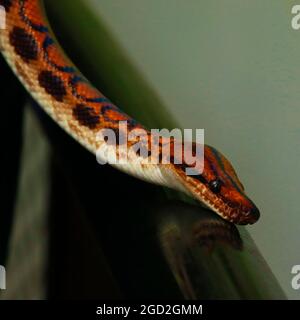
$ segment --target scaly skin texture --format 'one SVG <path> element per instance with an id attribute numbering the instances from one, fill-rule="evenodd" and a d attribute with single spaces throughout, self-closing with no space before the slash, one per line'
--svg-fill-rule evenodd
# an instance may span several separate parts
<path id="1" fill-rule="evenodd" d="M 28 91 L 45 111 L 65 130 L 87 149 L 94 153 L 104 144 L 107 154 L 117 151 L 104 142 L 97 139 L 97 133 L 104 128 L 113 129 L 119 136 L 123 133 L 118 131 L 119 121 L 127 120 L 127 127 L 129 131 L 143 126 L 120 110 L 86 80 L 65 55 L 55 40 L 46 19 L 41 1 L 37 0 L 0 0 L 0 5 L 4 6 L 6 13 L 6 29 L 0 31 L 1 46 L 3 55 L 12 69 Z M 119 169 L 144 180 L 183 191 L 195 198 L 225 219 L 238 224 L 254 223 L 259 217 L 259 212 L 251 200 L 245 195 L 243 187 L 230 163 L 220 152 L 209 146 L 205 146 L 204 161 L 204 170 L 202 174 L 197 176 L 187 176 L 185 172 L 187 164 L 142 164 L 142 159 L 138 153 L 130 154 L 130 163 L 126 165 L 114 165 Z M 172 158 L 177 158 L 182 156 L 173 151 Z M 158 152 L 161 153 L 162 139 Z"/>

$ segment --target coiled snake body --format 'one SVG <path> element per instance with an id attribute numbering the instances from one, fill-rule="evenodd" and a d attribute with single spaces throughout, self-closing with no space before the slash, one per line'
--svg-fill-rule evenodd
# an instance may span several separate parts
<path id="1" fill-rule="evenodd" d="M 0 31 L 0 37 L 3 55 L 14 72 L 32 96 L 51 117 L 75 139 L 93 153 L 101 146 L 106 148 L 105 156 L 110 157 L 111 147 L 106 142 L 97 140 L 97 133 L 100 129 L 107 128 L 117 131 L 119 121 L 127 121 L 128 130 L 143 128 L 139 123 L 121 111 L 85 79 L 65 55 L 55 40 L 44 14 L 42 0 L 0 0 L 0 4 L 6 9 L 6 28 Z M 129 155 L 131 160 L 127 165 L 114 165 L 118 168 L 141 179 L 183 191 L 195 198 L 224 218 L 232 222 L 241 224 L 254 223 L 259 217 L 259 211 L 253 203 L 246 195 L 243 187 L 230 163 L 222 154 L 212 147 L 206 145 L 204 149 L 204 171 L 199 176 L 188 176 L 185 172 L 186 164 L 143 164 L 141 156 L 137 153 Z M 173 157 L 180 156 L 173 153 Z"/>

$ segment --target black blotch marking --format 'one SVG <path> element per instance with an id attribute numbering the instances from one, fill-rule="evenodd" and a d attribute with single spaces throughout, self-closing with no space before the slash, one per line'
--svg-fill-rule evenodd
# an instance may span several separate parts
<path id="1" fill-rule="evenodd" d="M 82 104 L 77 104 L 73 109 L 73 116 L 77 119 L 79 123 L 91 129 L 95 129 L 99 123 L 100 119 L 99 115 L 96 114 L 93 108 L 89 107 Z"/>
<path id="2" fill-rule="evenodd" d="M 33 36 L 27 33 L 25 29 L 18 27 L 14 27 L 9 36 L 11 45 L 14 47 L 16 53 L 20 56 L 27 62 L 30 60 L 36 60 L 38 55 L 38 46 L 36 41 Z"/>
<path id="3" fill-rule="evenodd" d="M 10 8 L 12 5 L 12 0 L 0 0 L 0 5 L 4 7 L 7 12 L 8 12 Z"/>
<path id="4" fill-rule="evenodd" d="M 61 102 L 66 94 L 66 90 L 62 79 L 59 77 L 55 75 L 50 71 L 43 70 L 39 75 L 38 80 L 39 80 L 39 84 L 45 89 L 47 93 L 54 97 L 56 100 Z"/>

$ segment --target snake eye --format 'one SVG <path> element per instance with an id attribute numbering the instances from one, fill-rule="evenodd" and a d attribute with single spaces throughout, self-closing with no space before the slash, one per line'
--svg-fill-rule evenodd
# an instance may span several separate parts
<path id="1" fill-rule="evenodd" d="M 209 182 L 209 188 L 210 188 L 212 192 L 217 193 L 219 193 L 221 189 L 222 183 L 223 182 L 219 179 L 216 179 Z"/>

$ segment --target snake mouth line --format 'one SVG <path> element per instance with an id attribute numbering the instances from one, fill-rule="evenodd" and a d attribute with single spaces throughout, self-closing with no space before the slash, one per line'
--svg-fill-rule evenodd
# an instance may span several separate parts
<path id="1" fill-rule="evenodd" d="M 230 222 L 241 225 L 252 224 L 256 222 L 260 216 L 259 210 L 255 206 L 247 208 L 242 206 L 232 207 L 227 204 L 223 199 L 217 195 L 212 193 L 209 188 L 204 185 L 199 186 L 199 184 L 195 182 L 193 178 L 186 176 L 184 178 L 177 172 L 178 175 L 183 183 L 185 187 L 187 192 L 207 207 L 212 210 L 224 219 Z"/>
<path id="2" fill-rule="evenodd" d="M 245 211 L 243 209 L 239 208 L 233 208 L 224 203 L 221 205 L 217 205 L 212 201 L 207 198 L 199 196 L 199 198 L 198 199 L 215 212 L 224 219 L 233 223 L 242 225 L 251 224 L 255 223 L 258 220 L 259 216 L 259 212 L 256 208 Z"/>

